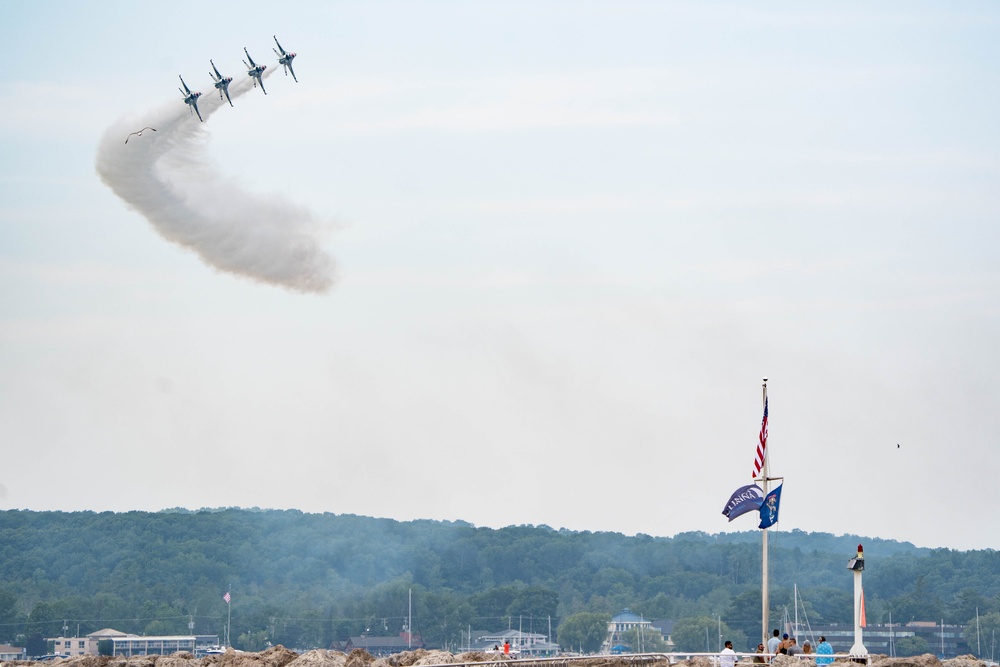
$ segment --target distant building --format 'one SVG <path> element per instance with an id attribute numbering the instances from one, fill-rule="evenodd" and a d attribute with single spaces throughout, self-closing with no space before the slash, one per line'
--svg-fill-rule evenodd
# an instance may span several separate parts
<path id="1" fill-rule="evenodd" d="M 364 635 L 349 638 L 343 645 L 342 649 L 346 654 L 357 648 L 363 649 L 373 656 L 380 657 L 399 653 L 424 647 L 422 641 L 415 635 L 409 639 L 404 631 L 397 636 L 370 636 Z"/>
<path id="2" fill-rule="evenodd" d="M 98 644 L 100 640 L 115 637 L 129 636 L 127 634 L 110 628 L 106 628 L 82 637 L 56 637 L 47 639 L 52 645 L 53 653 L 72 656 L 87 655 L 98 655 Z"/>
<path id="3" fill-rule="evenodd" d="M 672 632 L 675 622 L 671 620 L 654 620 L 651 624 L 654 629 L 659 631 L 668 647 L 669 652 L 674 649 L 674 644 L 672 640 Z"/>
<path id="4" fill-rule="evenodd" d="M 26 649 L 7 645 L 0 645 L 0 662 L 5 662 L 17 660 L 27 660 Z"/>
<path id="5" fill-rule="evenodd" d="M 608 635 L 602 646 L 602 653 L 611 653 L 618 647 L 625 646 L 625 636 L 630 630 L 637 629 L 640 633 L 646 631 L 652 632 L 652 622 L 639 615 L 633 613 L 626 607 L 622 612 L 612 617 L 608 625 Z"/>
<path id="6" fill-rule="evenodd" d="M 112 638 L 113 646 L 112 654 L 116 656 L 151 655 L 168 655 L 179 652 L 187 652 L 199 657 L 204 656 L 207 651 L 218 646 L 219 640 L 218 635 L 147 636 L 130 636 Z"/>
<path id="7" fill-rule="evenodd" d="M 218 644 L 218 635 L 158 636 L 142 636 L 121 632 L 108 627 L 82 637 L 59 637 L 46 639 L 53 645 L 53 652 L 70 656 L 87 655 L 99 656 L 99 645 L 101 641 L 108 640 L 112 641 L 112 655 L 121 656 L 144 655 L 169 655 L 177 652 L 186 651 L 200 657 L 212 646 Z"/>
<path id="8" fill-rule="evenodd" d="M 536 633 L 527 633 L 517 630 L 507 630 L 497 633 L 482 632 L 475 635 L 475 642 L 468 648 L 479 651 L 490 651 L 496 646 L 503 647 L 505 642 L 510 642 L 511 652 L 517 654 L 521 657 L 535 657 L 556 655 L 561 651 L 558 644 L 549 641 L 547 635 Z"/>
<path id="9" fill-rule="evenodd" d="M 899 625 L 875 624 L 869 623 L 862 631 L 863 644 L 870 654 L 892 655 L 893 648 L 900 640 L 916 637 L 922 638 L 928 645 L 928 650 L 942 660 L 949 659 L 971 652 L 963 637 L 964 625 L 943 625 L 939 623 L 918 621 Z M 808 633 L 803 627 L 799 631 L 799 645 L 805 640 L 810 640 L 815 647 L 818 636 L 825 636 L 836 652 L 848 652 L 854 643 L 854 626 L 845 624 L 813 625 Z"/>

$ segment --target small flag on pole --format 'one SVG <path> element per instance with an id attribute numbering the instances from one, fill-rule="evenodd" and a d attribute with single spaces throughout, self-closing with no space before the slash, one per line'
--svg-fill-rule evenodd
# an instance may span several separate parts
<path id="1" fill-rule="evenodd" d="M 739 488 L 733 493 L 722 512 L 730 521 L 746 513 L 759 509 L 763 501 L 764 495 L 760 487 L 754 484 L 750 484 Z"/>
<path id="2" fill-rule="evenodd" d="M 768 404 L 766 396 L 761 428 L 759 435 L 759 443 L 756 449 L 753 477 L 755 478 L 759 476 L 764 466 L 766 458 L 766 449 L 768 430 Z"/>
<path id="3" fill-rule="evenodd" d="M 223 598 L 226 603 L 229 604 L 231 600 L 231 597 L 230 592 L 227 591 L 224 595 Z"/>
<path id="4" fill-rule="evenodd" d="M 780 485 L 766 495 L 760 508 L 760 520 L 759 528 L 765 529 L 773 525 L 778 522 L 778 518 L 781 490 L 783 485 Z"/>

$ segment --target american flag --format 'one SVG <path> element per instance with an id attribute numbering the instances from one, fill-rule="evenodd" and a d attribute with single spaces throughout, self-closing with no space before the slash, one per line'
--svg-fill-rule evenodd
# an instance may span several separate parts
<path id="1" fill-rule="evenodd" d="M 229 604 L 231 600 L 231 597 L 230 592 L 227 591 L 224 595 L 223 598 L 226 603 Z"/>
<path id="2" fill-rule="evenodd" d="M 764 412 L 759 437 L 759 443 L 756 449 L 753 477 L 755 478 L 759 476 L 766 460 L 766 453 L 768 418 L 768 405 L 767 398 L 765 398 Z"/>

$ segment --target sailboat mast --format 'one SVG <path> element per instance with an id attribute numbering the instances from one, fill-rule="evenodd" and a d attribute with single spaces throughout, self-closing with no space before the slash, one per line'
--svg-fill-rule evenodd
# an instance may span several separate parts
<path id="1" fill-rule="evenodd" d="M 798 605 L 797 582 L 793 584 L 794 619 L 794 637 L 799 638 L 800 634 L 799 629 Z"/>
<path id="2" fill-rule="evenodd" d="M 894 635 L 891 616 L 891 611 L 889 611 L 889 639 L 890 657 L 895 657 L 894 639 Z"/>
<path id="3" fill-rule="evenodd" d="M 763 528 L 762 533 L 762 636 L 761 641 L 766 644 L 768 640 L 769 602 L 768 559 L 768 528 Z M 769 476 L 768 453 L 766 445 L 763 454 L 762 478 L 763 486 L 763 494 L 765 499 L 769 491 Z M 762 400 L 765 410 L 767 405 L 767 378 L 763 378 Z"/>
<path id="4" fill-rule="evenodd" d="M 977 638 L 977 657 L 981 656 L 980 627 L 979 622 L 979 618 L 978 605 L 976 608 L 976 616 Z"/>

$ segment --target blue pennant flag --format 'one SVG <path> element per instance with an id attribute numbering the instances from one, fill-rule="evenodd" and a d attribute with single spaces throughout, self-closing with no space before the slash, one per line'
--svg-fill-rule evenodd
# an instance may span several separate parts
<path id="1" fill-rule="evenodd" d="M 733 493 L 722 512 L 730 521 L 746 513 L 759 509 L 764 499 L 763 491 L 756 484 L 751 484 L 739 488 Z"/>
<path id="2" fill-rule="evenodd" d="M 765 529 L 773 525 L 778 522 L 779 507 L 782 485 L 780 485 L 766 495 L 759 509 L 761 521 L 758 528 Z"/>

